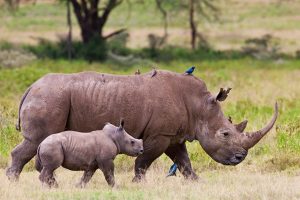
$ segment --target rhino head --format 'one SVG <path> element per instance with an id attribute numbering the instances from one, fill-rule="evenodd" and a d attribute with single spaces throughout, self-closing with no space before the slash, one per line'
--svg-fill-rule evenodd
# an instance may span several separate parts
<path id="1" fill-rule="evenodd" d="M 244 121 L 238 124 L 233 124 L 230 119 L 226 118 L 223 113 L 219 102 L 225 100 L 230 90 L 230 88 L 224 91 L 222 87 L 217 96 L 213 96 L 209 95 L 205 100 L 205 107 L 202 106 L 200 117 L 198 124 L 198 131 L 196 131 L 196 138 L 207 154 L 208 154 L 216 161 L 225 165 L 236 165 L 243 161 L 247 155 L 249 149 L 259 142 L 259 140 L 270 131 L 274 124 L 277 118 L 278 114 L 278 107 L 276 102 L 275 107 L 275 112 L 271 120 L 265 127 L 260 130 L 253 132 L 244 132 L 247 124 L 247 120 Z"/>
<path id="2" fill-rule="evenodd" d="M 143 153 L 143 140 L 141 139 L 137 139 L 133 137 L 126 132 L 124 128 L 124 119 L 122 119 L 121 118 L 119 127 L 113 125 L 107 122 L 103 129 L 103 131 L 109 134 L 113 140 L 117 147 L 119 151 L 119 153 L 125 154 L 131 156 L 137 156 Z"/>

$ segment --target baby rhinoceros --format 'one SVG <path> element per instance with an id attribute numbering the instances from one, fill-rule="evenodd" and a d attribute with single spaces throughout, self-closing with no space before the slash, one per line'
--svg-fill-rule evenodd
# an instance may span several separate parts
<path id="1" fill-rule="evenodd" d="M 66 131 L 48 136 L 38 147 L 36 159 L 36 169 L 41 172 L 39 178 L 42 183 L 47 185 L 50 187 L 57 187 L 58 185 L 53 175 L 54 170 L 61 166 L 70 170 L 79 171 L 85 171 L 80 181 L 77 186 L 84 187 L 88 182 L 98 168 L 102 170 L 106 180 L 110 186 L 114 186 L 115 183 L 114 178 L 114 165 L 113 161 L 117 154 L 125 154 L 131 156 L 137 156 L 143 153 L 143 141 L 140 139 L 136 139 L 129 135 L 124 129 L 124 120 L 121 120 L 119 128 L 109 123 L 104 126 L 103 130 L 94 131 L 88 133 L 84 133 L 72 131 Z"/>

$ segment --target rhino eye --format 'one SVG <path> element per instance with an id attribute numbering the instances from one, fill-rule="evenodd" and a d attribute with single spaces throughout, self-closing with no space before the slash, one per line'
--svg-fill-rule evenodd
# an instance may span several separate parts
<path id="1" fill-rule="evenodd" d="M 229 136 L 229 132 L 226 131 L 226 132 L 221 133 L 226 137 Z"/>
<path id="2" fill-rule="evenodd" d="M 134 145 L 136 143 L 132 140 L 131 139 L 131 144 Z"/>

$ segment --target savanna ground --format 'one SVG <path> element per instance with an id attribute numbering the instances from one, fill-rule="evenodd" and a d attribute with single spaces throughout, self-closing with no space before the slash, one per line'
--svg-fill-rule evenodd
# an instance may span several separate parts
<path id="1" fill-rule="evenodd" d="M 200 28 L 204 30 L 213 47 L 217 49 L 239 49 L 245 39 L 260 36 L 267 33 L 277 36 L 282 52 L 286 52 L 290 55 L 282 58 L 257 60 L 247 56 L 226 57 L 218 54 L 190 55 L 189 50 L 175 49 L 172 53 L 172 59 L 143 59 L 130 65 L 124 65 L 111 61 L 89 63 L 83 60 L 68 61 L 64 59 L 31 59 L 18 67 L 10 67 L 0 66 L 0 199 L 300 199 L 300 60 L 294 57 L 295 50 L 299 49 L 300 25 L 300 1 L 285 1 L 280 5 L 275 1 L 256 0 L 251 2 L 233 1 L 230 7 L 224 2 L 222 6 L 222 21 L 217 23 L 201 23 Z M 188 143 L 188 150 L 194 169 L 201 178 L 199 182 L 186 181 L 179 173 L 177 177 L 164 178 L 172 162 L 165 156 L 160 157 L 151 167 L 146 176 L 146 181 L 139 184 L 132 183 L 134 159 L 119 155 L 116 161 L 116 177 L 117 187 L 113 189 L 108 187 L 101 172 L 97 172 L 85 189 L 77 189 L 74 185 L 83 173 L 59 169 L 56 173 L 60 188 L 51 190 L 42 188 L 38 180 L 38 174 L 33 168 L 33 162 L 26 166 L 18 183 L 10 183 L 5 176 L 5 169 L 10 161 L 9 154 L 13 147 L 22 140 L 21 134 L 15 130 L 19 100 L 26 88 L 33 82 L 45 74 L 52 72 L 63 72 L 68 73 L 89 70 L 117 74 L 133 74 L 138 67 L 143 73 L 149 71 L 152 66 L 181 73 L 192 64 L 198 67 L 194 75 L 204 80 L 212 93 L 217 93 L 220 87 L 233 87 L 230 96 L 222 105 L 225 114 L 232 117 L 235 124 L 245 119 L 249 120 L 247 131 L 259 129 L 271 118 L 275 101 L 278 101 L 280 114 L 275 126 L 269 134 L 250 151 L 246 159 L 236 167 L 221 166 L 205 154 L 197 142 Z M 6 42 L 1 48 L 7 48 L 7 42 L 17 43 L 17 45 L 37 44 L 35 37 L 42 37 L 55 41 L 57 33 L 66 33 L 65 20 L 65 9 L 63 5 L 42 3 L 34 6 L 26 5 L 13 15 L 4 12 L 0 13 L 0 39 Z M 128 45 L 135 49 L 147 46 L 147 33 L 162 33 L 161 18 L 152 16 L 144 10 L 152 7 L 140 5 L 138 10 L 133 9 L 128 19 L 119 13 L 127 10 L 126 4 L 113 13 L 108 25 L 108 31 L 124 26 L 129 27 L 130 39 Z M 183 16 L 172 16 L 169 42 L 187 47 L 189 38 L 186 20 Z M 74 19 L 75 37 L 80 37 Z M 11 61 L 19 58 L 9 57 Z"/>

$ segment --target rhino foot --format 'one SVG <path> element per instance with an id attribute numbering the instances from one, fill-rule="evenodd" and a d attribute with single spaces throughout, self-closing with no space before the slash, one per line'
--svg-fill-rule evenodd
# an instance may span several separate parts
<path id="1" fill-rule="evenodd" d="M 11 167 L 7 169 L 6 172 L 6 176 L 8 177 L 9 181 L 14 182 L 16 182 L 20 179 L 19 178 L 20 173 L 16 171 L 16 170 Z"/>
<path id="2" fill-rule="evenodd" d="M 194 173 L 188 176 L 185 176 L 185 179 L 193 181 L 199 181 L 200 180 L 199 176 Z"/>
<path id="3" fill-rule="evenodd" d="M 85 188 L 86 185 L 84 183 L 80 182 L 76 184 L 75 187 L 78 188 Z"/>
<path id="4" fill-rule="evenodd" d="M 141 181 L 145 180 L 145 177 L 144 176 L 136 175 L 132 180 L 132 182 L 136 183 L 140 183 Z"/>

